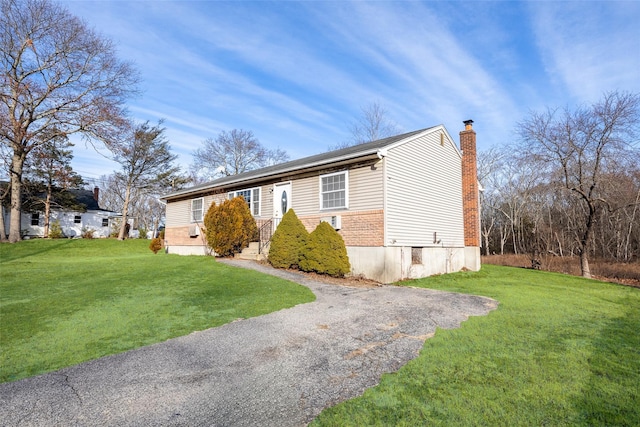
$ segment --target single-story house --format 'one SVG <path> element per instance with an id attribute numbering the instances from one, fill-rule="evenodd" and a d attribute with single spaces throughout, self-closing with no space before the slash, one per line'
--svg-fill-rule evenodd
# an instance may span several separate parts
<path id="1" fill-rule="evenodd" d="M 62 231 L 66 237 L 81 237 L 83 229 L 93 229 L 95 238 L 109 237 L 113 221 L 117 218 L 121 218 L 121 214 L 102 209 L 98 204 L 99 190 L 96 186 L 93 191 L 82 189 L 74 189 L 66 190 L 74 199 L 73 205 L 83 207 L 83 210 L 57 208 L 52 206 L 50 216 L 50 228 L 54 221 L 59 221 Z M 23 238 L 44 237 L 44 211 L 23 211 L 21 215 L 21 234 Z M 10 218 L 9 209 L 3 209 L 5 216 L 5 233 L 8 233 Z"/>
<path id="2" fill-rule="evenodd" d="M 460 133 L 460 150 L 444 126 L 440 125 L 239 174 L 171 193 L 163 197 L 167 204 L 165 238 L 169 253 L 188 255 L 208 253 L 201 228 L 204 216 L 210 205 L 240 195 L 244 196 L 261 230 L 261 239 L 267 240 L 285 212 L 292 207 L 309 232 L 322 221 L 329 221 L 344 239 L 352 268 L 351 273 L 385 283 L 466 269 L 476 271 L 480 268 L 479 198 L 476 165 L 476 134 L 469 119 Z M 269 245 L 263 240 L 261 247 Z"/>

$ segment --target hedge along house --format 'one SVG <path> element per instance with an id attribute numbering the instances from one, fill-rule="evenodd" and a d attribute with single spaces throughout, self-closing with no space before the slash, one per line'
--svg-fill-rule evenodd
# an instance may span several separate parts
<path id="1" fill-rule="evenodd" d="M 240 195 L 244 197 L 261 230 L 261 247 L 268 247 L 268 240 L 285 212 L 292 207 L 308 230 L 312 231 L 322 220 L 331 223 L 344 239 L 352 268 L 350 273 L 386 283 L 408 278 L 416 278 L 466 269 L 476 271 L 480 268 L 479 198 L 476 165 L 476 134 L 469 119 L 460 135 L 461 151 L 457 148 L 446 129 L 441 125 L 227 177 L 172 193 L 164 197 L 167 204 L 165 238 L 169 253 L 188 255 L 208 253 L 202 229 L 202 221 L 210 205 Z"/>

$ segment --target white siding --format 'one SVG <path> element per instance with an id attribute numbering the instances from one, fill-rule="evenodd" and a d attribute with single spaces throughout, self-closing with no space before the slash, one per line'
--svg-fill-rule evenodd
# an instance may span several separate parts
<path id="1" fill-rule="evenodd" d="M 349 181 L 349 210 L 354 211 L 383 209 L 383 169 L 382 162 L 378 162 L 374 167 L 368 166 L 350 170 Z"/>
<path id="2" fill-rule="evenodd" d="M 191 224 L 191 199 L 185 199 L 187 200 L 174 201 L 170 201 L 167 203 L 165 217 L 165 226 L 170 227 L 183 226 Z M 227 193 L 222 193 L 220 194 L 204 196 L 203 211 L 203 219 L 212 203 L 221 203 L 227 197 Z M 197 199 L 201 197 L 193 197 Z"/>
<path id="3" fill-rule="evenodd" d="M 297 216 L 312 215 L 319 213 L 319 189 L 318 176 L 312 176 L 307 178 L 292 180 L 292 207 L 296 213 Z"/>
<path id="4" fill-rule="evenodd" d="M 274 185 L 270 184 L 261 186 L 261 196 L 260 216 L 256 218 L 267 219 L 273 217 L 273 195 L 272 191 Z"/>
<path id="5" fill-rule="evenodd" d="M 383 208 L 383 174 L 382 163 L 378 162 L 373 169 L 371 166 L 348 169 L 348 191 L 349 207 L 345 211 L 353 211 L 374 210 Z M 320 206 L 320 174 L 301 179 L 293 180 L 292 193 L 292 206 L 298 216 L 305 215 L 316 215 L 321 213 Z"/>
<path id="6" fill-rule="evenodd" d="M 59 221 L 64 237 L 80 237 L 83 229 L 94 231 L 94 237 L 98 238 L 105 237 L 110 237 L 112 220 L 110 219 L 111 212 L 105 211 L 96 211 L 78 212 L 72 211 L 68 212 L 64 212 L 53 210 L 50 217 L 50 228 L 54 221 Z M 25 236 L 33 236 L 42 237 L 44 234 L 44 213 L 40 212 L 39 225 L 31 225 L 31 213 L 23 213 L 21 217 L 21 234 Z M 103 218 L 109 220 L 109 225 L 103 227 L 102 222 Z M 11 216 L 7 216 L 5 220 L 5 225 L 8 225 Z M 75 219 L 76 215 L 80 217 L 80 222 L 76 224 Z"/>
<path id="7" fill-rule="evenodd" d="M 191 199 L 188 200 L 183 200 L 176 202 L 168 202 L 166 208 L 165 218 L 165 223 L 166 227 L 181 226 L 190 224 L 190 209 Z"/>
<path id="8" fill-rule="evenodd" d="M 460 154 L 445 133 L 444 139 L 445 143 L 441 145 L 440 129 L 422 137 L 391 149 L 385 159 L 387 171 L 386 181 L 387 205 L 385 210 L 386 224 L 385 245 L 422 247 L 433 246 L 458 247 L 464 246 L 464 226 L 463 219 L 461 163 Z M 434 233 L 437 233 L 438 244 L 434 244 Z"/>

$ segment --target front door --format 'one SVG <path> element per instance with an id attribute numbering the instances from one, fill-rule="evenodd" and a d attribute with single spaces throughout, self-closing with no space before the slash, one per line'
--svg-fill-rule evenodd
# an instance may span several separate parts
<path id="1" fill-rule="evenodd" d="M 291 206 L 291 183 L 275 184 L 273 194 L 273 205 L 274 211 L 273 215 L 274 219 L 274 229 L 278 226 L 284 214 Z"/>

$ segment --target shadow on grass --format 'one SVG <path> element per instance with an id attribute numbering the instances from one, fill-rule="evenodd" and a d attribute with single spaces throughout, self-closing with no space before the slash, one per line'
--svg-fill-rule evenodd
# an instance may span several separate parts
<path id="1" fill-rule="evenodd" d="M 591 372 L 580 399 L 575 402 L 575 406 L 582 415 L 581 424 L 593 426 L 600 425 L 633 426 L 640 426 L 640 411 L 637 406 L 640 401 L 640 387 L 637 382 L 637 374 L 640 370 L 640 311 L 629 309 L 623 316 L 611 320 L 601 332 L 598 338 L 594 342 L 594 350 L 590 358 Z"/>
<path id="2" fill-rule="evenodd" d="M 48 241 L 49 244 L 45 245 L 35 244 L 31 245 L 31 243 L 25 244 L 20 242 L 16 243 L 3 243 L 0 247 L 0 264 L 38 255 L 56 250 L 73 242 L 71 239 L 61 239 L 53 243 Z M 10 251 L 6 249 L 10 245 L 21 245 L 20 250 L 14 250 Z"/>

